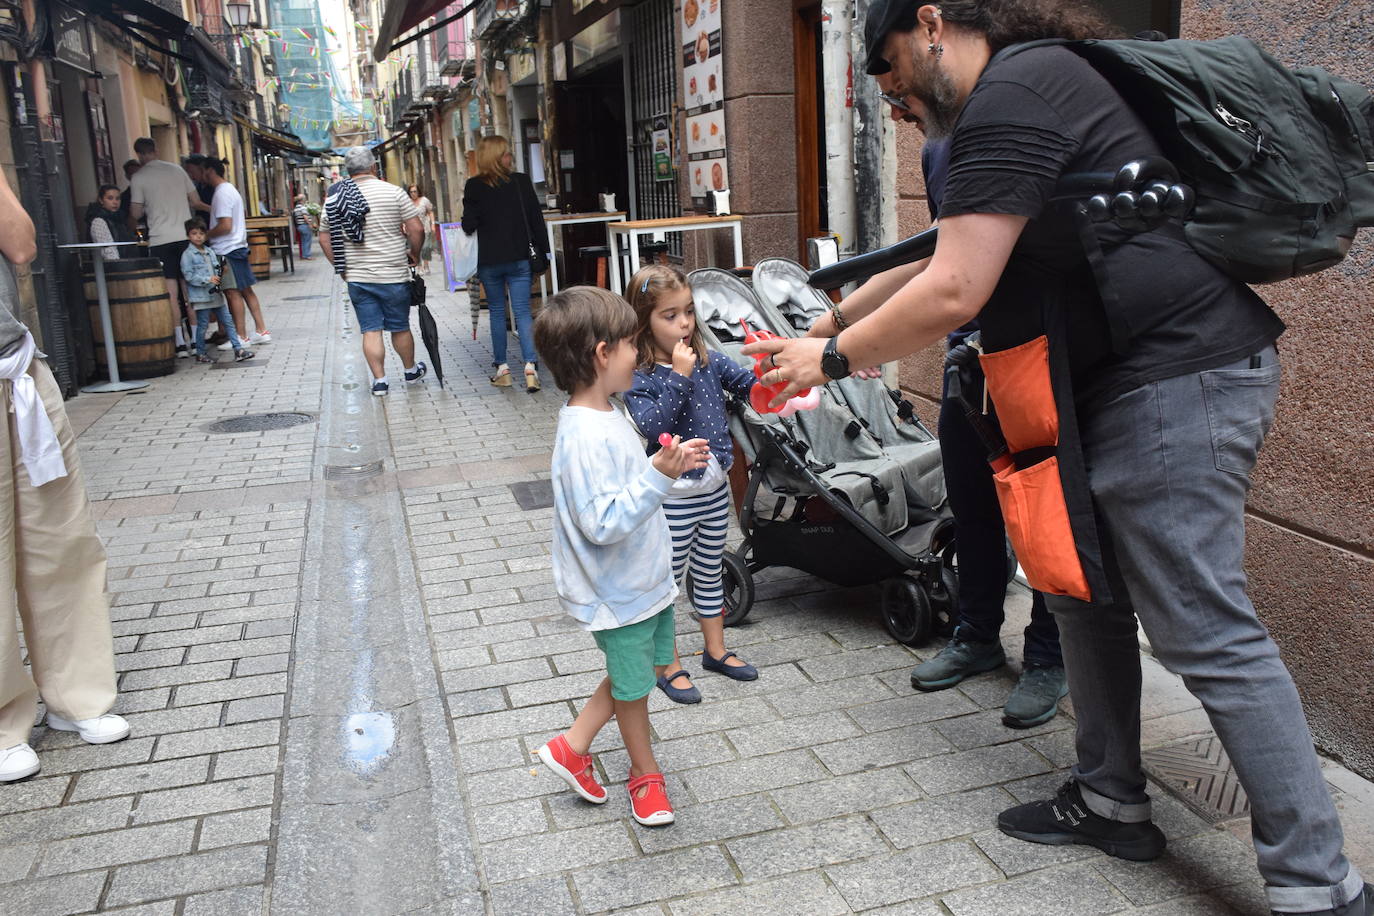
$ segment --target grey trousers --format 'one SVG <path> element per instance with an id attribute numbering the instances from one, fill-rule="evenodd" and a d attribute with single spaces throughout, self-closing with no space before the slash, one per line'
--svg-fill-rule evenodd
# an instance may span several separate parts
<path id="1" fill-rule="evenodd" d="M 1119 821 L 1144 821 L 1151 816 L 1140 758 L 1140 665 L 1135 623 L 1138 617 L 1158 659 L 1199 699 L 1236 769 L 1252 805 L 1253 839 L 1272 910 L 1279 912 L 1317 911 L 1343 905 L 1360 894 L 1363 880 L 1342 853 L 1343 833 L 1319 765 L 1296 687 L 1247 595 L 1244 569 L 1244 508 L 1250 473 L 1272 421 L 1279 384 L 1278 356 L 1268 347 L 1254 369 L 1249 358 L 1229 366 L 1147 384 L 1079 416 L 1081 438 L 1116 601 L 1103 606 L 1050 595 L 1050 607 L 1057 618 L 1078 725 L 1075 776 L 1092 811 Z"/>

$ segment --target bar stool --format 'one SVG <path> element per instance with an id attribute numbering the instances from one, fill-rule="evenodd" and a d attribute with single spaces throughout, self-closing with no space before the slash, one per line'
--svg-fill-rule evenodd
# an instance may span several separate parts
<path id="1" fill-rule="evenodd" d="M 608 260 L 610 256 L 610 248 L 605 245 L 580 247 L 578 251 L 579 259 L 582 265 L 584 276 L 589 273 L 587 261 L 591 259 L 595 261 L 594 267 L 595 285 L 604 288 L 608 286 L 607 274 L 608 270 Z"/>

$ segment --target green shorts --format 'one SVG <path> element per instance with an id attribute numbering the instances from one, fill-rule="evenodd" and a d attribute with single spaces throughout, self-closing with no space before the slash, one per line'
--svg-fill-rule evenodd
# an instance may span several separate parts
<path id="1" fill-rule="evenodd" d="M 632 625 L 592 632 L 593 637 L 606 658 L 607 672 L 611 682 L 613 699 L 623 701 L 638 700 L 648 695 L 658 683 L 655 667 L 669 664 L 673 660 L 675 632 L 673 605 L 657 614 Z"/>

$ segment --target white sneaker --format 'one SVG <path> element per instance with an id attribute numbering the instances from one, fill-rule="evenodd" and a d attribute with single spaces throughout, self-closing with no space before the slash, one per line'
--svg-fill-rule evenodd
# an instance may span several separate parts
<path id="1" fill-rule="evenodd" d="M 176 352 L 176 356 L 179 358 L 189 358 L 190 355 L 189 350 L 185 347 L 179 347 Z"/>
<path id="2" fill-rule="evenodd" d="M 226 340 L 226 341 L 218 345 L 217 348 L 218 350 L 225 351 L 232 350 L 233 346 L 232 342 Z"/>
<path id="3" fill-rule="evenodd" d="M 40 768 L 39 759 L 31 747 L 26 743 L 22 743 L 0 751 L 0 782 L 12 782 L 31 776 L 38 772 Z"/>
<path id="4" fill-rule="evenodd" d="M 256 344 L 270 343 L 272 339 L 270 332 L 266 333 L 262 333 L 254 332 L 251 337 L 250 342 Z"/>
<path id="5" fill-rule="evenodd" d="M 126 720 L 117 715 L 109 714 L 85 720 L 69 721 L 49 711 L 47 718 L 48 727 L 61 731 L 76 731 L 87 744 L 106 744 L 122 740 L 130 735 L 130 728 Z"/>

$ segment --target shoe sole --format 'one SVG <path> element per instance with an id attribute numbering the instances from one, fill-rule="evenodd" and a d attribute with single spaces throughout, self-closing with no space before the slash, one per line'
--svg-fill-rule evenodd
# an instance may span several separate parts
<path id="1" fill-rule="evenodd" d="M 1147 862 L 1155 860 L 1163 854 L 1167 844 L 1158 843 L 1147 839 L 1138 841 L 1122 842 L 1091 838 L 1079 834 L 1063 833 L 1039 834 L 1011 829 L 998 823 L 998 829 L 1004 834 L 1014 838 L 1038 844 L 1058 846 L 1071 845 L 1082 845 L 1094 847 L 1110 856 L 1130 861 Z"/>
<path id="2" fill-rule="evenodd" d="M 702 699 L 699 690 L 695 697 L 691 697 L 681 698 L 673 693 L 661 687 L 658 688 L 673 702 L 683 705 L 692 705 L 699 704 Z"/>
<path id="3" fill-rule="evenodd" d="M 648 817 L 641 817 L 631 808 L 631 813 L 634 820 L 640 824 L 648 827 L 661 826 L 673 823 L 675 819 L 674 812 L 658 812 Z"/>
<path id="4" fill-rule="evenodd" d="M 594 804 L 603 804 L 609 799 L 609 794 L 598 797 L 590 795 L 580 784 L 574 774 L 556 760 L 546 745 L 540 747 L 537 752 L 539 759 L 554 773 L 562 779 L 583 799 Z"/>
<path id="5" fill-rule="evenodd" d="M 499 378 L 491 380 L 491 384 L 496 387 L 511 387 L 512 385 L 509 376 L 503 376 Z"/>
<path id="6" fill-rule="evenodd" d="M 17 773 L 0 776 L 0 783 L 12 783 L 26 779 L 38 773 L 41 768 L 40 764 L 36 762 L 31 767 Z"/>
<path id="7" fill-rule="evenodd" d="M 950 688 L 973 676 L 992 671 L 1005 666 L 1006 662 L 1005 657 L 991 665 L 984 664 L 954 676 L 936 681 L 922 681 L 917 678 L 914 673 L 911 677 L 911 685 L 916 689 L 925 692 L 932 692 Z"/>
<path id="8" fill-rule="evenodd" d="M 49 720 L 47 724 L 49 728 L 58 731 L 77 733 L 86 744 L 99 745 L 114 743 L 126 739 L 132 731 L 128 727 L 121 732 L 110 736 L 104 736 L 96 738 L 88 738 L 77 729 L 73 728 L 66 728 L 54 724 Z"/>

